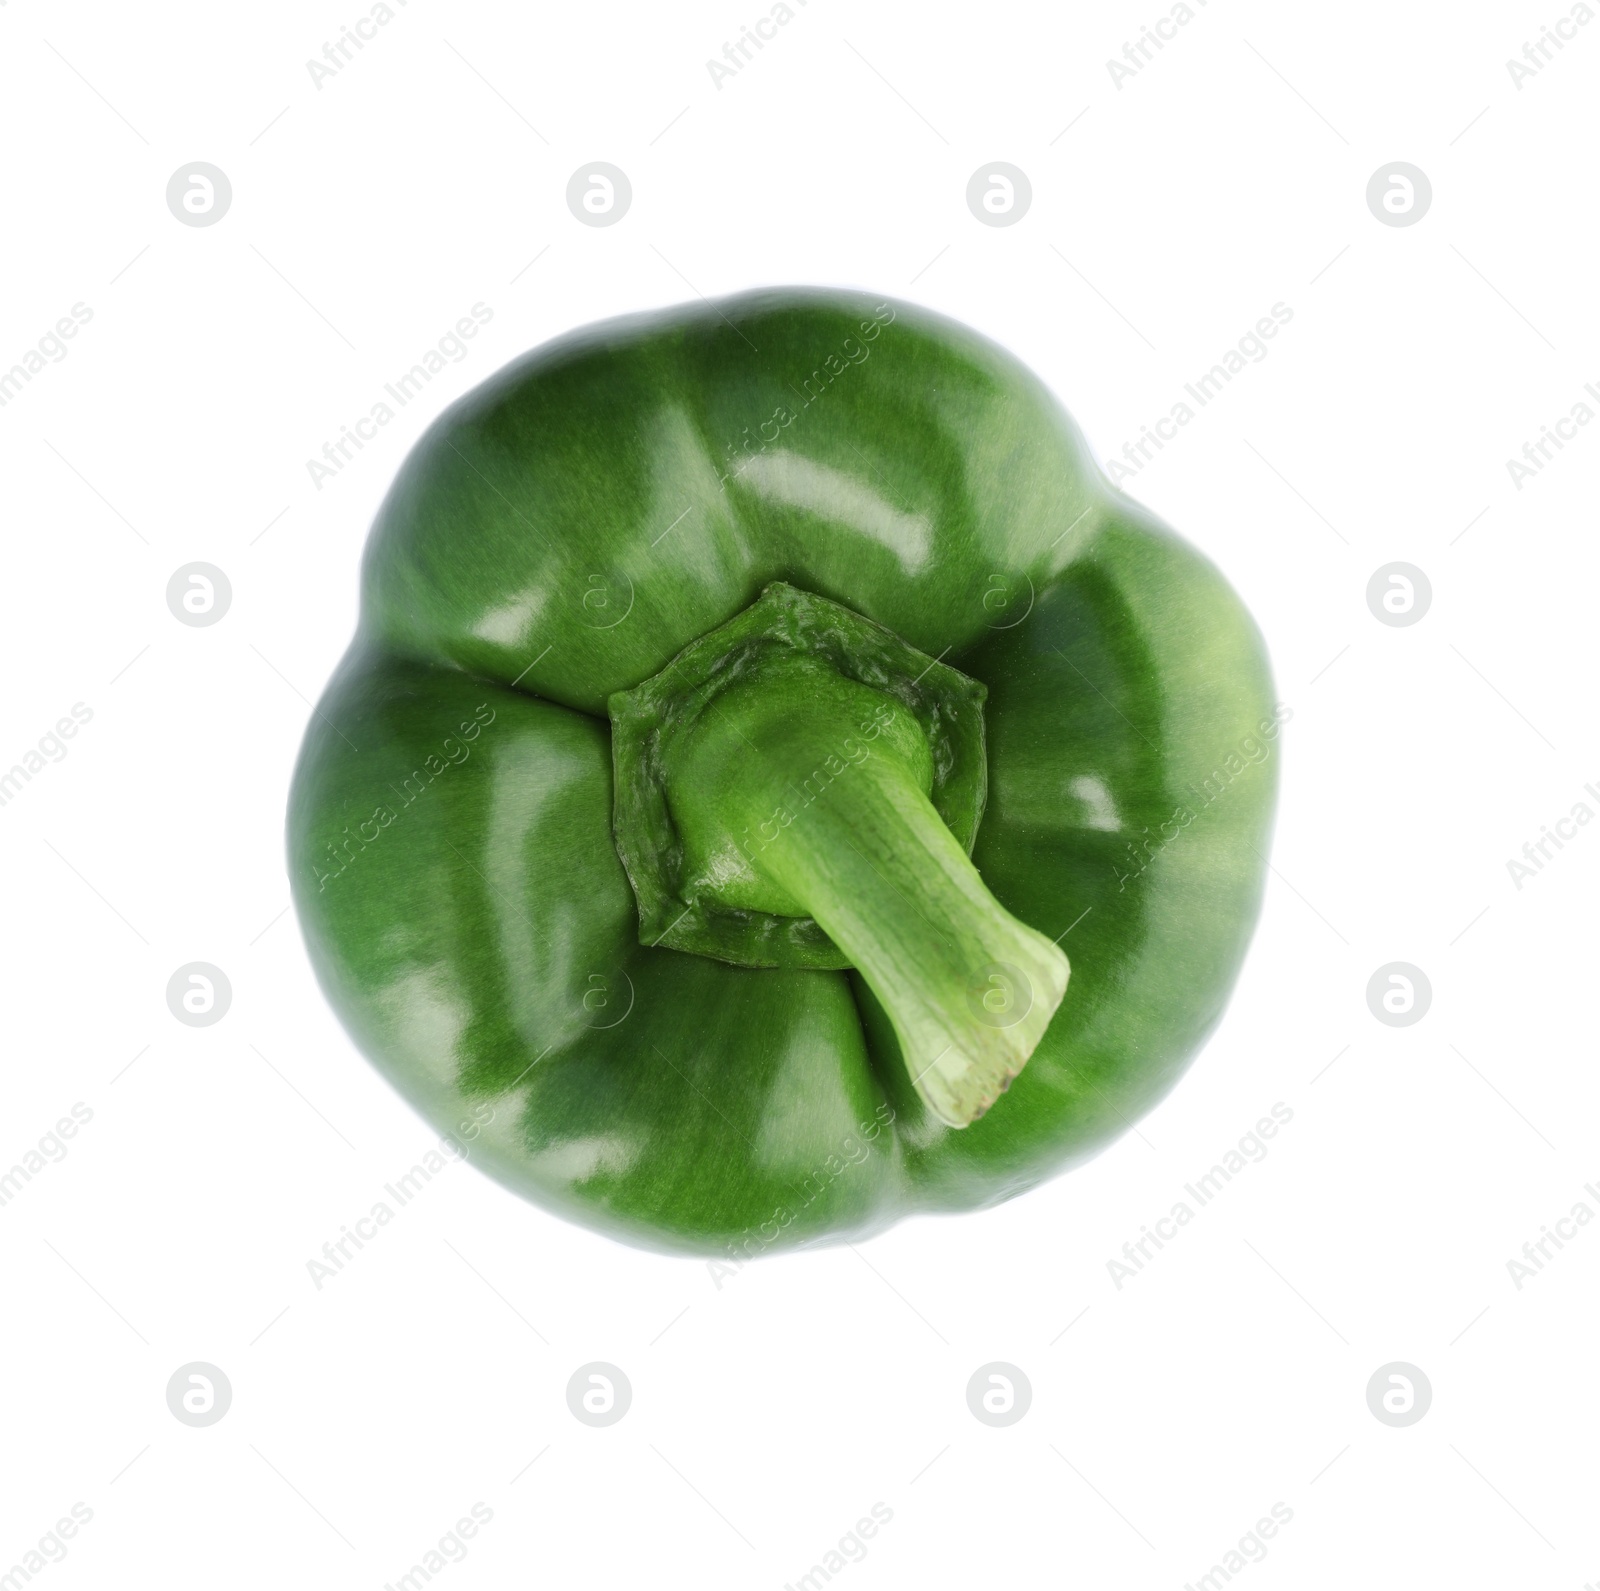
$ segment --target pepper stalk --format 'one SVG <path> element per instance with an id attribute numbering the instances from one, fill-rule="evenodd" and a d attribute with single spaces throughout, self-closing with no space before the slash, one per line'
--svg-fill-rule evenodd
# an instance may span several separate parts
<path id="1" fill-rule="evenodd" d="M 641 906 L 641 939 L 751 965 L 855 967 L 876 994 L 893 1024 L 911 1081 L 930 1111 L 950 1127 L 966 1127 L 988 1110 L 1026 1063 L 1064 997 L 1070 969 L 1063 952 L 996 902 L 969 857 L 985 794 L 980 686 L 848 610 L 787 586 L 773 586 L 754 607 L 688 649 L 644 687 L 611 698 L 617 778 L 616 840 Z"/>

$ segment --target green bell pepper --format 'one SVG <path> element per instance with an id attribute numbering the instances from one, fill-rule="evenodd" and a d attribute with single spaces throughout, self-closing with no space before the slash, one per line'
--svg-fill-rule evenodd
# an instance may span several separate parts
<path id="1" fill-rule="evenodd" d="M 1276 781 L 1276 711 L 1261 638 L 1239 601 L 1209 562 L 1105 482 L 1068 417 L 1025 367 L 969 330 L 918 308 L 844 293 L 782 290 L 603 323 L 525 355 L 452 407 L 418 443 L 387 497 L 366 550 L 359 633 L 310 722 L 289 805 L 290 876 L 310 955 L 328 997 L 360 1047 L 424 1115 L 490 1174 L 539 1204 L 641 1245 L 740 1256 L 878 1230 L 906 1212 L 984 1207 L 1023 1192 L 1102 1147 L 1163 1097 L 1221 1015 L 1258 911 Z"/>

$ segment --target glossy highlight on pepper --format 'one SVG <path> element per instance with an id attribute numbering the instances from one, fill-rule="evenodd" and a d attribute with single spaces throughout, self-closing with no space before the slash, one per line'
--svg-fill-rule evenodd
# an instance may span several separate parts
<path id="1" fill-rule="evenodd" d="M 740 1257 L 869 1233 L 912 1211 L 972 1209 L 1012 1197 L 1098 1150 L 1161 1098 L 1219 1019 L 1258 912 L 1275 788 L 1278 725 L 1261 638 L 1233 591 L 1205 559 L 1106 483 L 1060 405 L 1016 359 L 965 328 L 912 306 L 856 294 L 787 288 L 603 323 L 525 355 L 451 408 L 418 443 L 382 507 L 365 556 L 360 630 L 309 725 L 289 807 L 290 876 L 309 950 L 330 1002 L 375 1065 L 482 1169 L 533 1201 L 630 1242 Z"/>

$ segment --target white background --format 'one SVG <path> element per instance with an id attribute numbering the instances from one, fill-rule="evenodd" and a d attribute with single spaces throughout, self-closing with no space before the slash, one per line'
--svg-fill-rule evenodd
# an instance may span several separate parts
<path id="1" fill-rule="evenodd" d="M 717 4 L 540 8 L 416 0 L 320 89 L 306 70 L 356 6 L 0 5 L 1 369 L 81 301 L 94 318 L 0 413 L 5 563 L 0 767 L 21 759 L 79 701 L 94 717 L 0 812 L 6 983 L 0 1172 L 81 1101 L 94 1119 L 0 1211 L 0 1575 L 80 1501 L 94 1514 L 44 1586 L 383 1587 L 480 1503 L 494 1514 L 445 1588 L 588 1584 L 776 1588 L 803 1575 L 879 1501 L 894 1513 L 845 1584 L 1167 1587 L 1194 1582 L 1279 1501 L 1293 1512 L 1248 1586 L 1572 1587 L 1598 1578 L 1595 1317 L 1600 1227 L 1586 1227 L 1518 1290 L 1506 1262 L 1580 1200 L 1600 1212 L 1593 989 L 1596 828 L 1585 829 L 1519 890 L 1505 865 L 1600 782 L 1594 703 L 1596 425 L 1518 489 L 1505 463 L 1599 383 L 1592 153 L 1600 26 L 1590 25 L 1519 87 L 1506 68 L 1562 4 L 1289 7 L 1214 0 L 1120 87 L 1106 68 L 1160 5 L 930 7 L 813 0 L 720 89 L 704 63 L 766 10 Z M 433 1142 L 346 1039 L 318 993 L 289 907 L 281 837 L 288 776 L 308 712 L 353 628 L 359 553 L 376 504 L 411 442 L 446 403 L 524 349 L 594 318 L 772 283 L 849 284 L 926 303 L 992 334 L 1042 373 L 1109 459 L 1280 301 L 1293 321 L 1129 488 L 1220 562 L 1262 624 L 1291 721 L 1266 911 L 1226 1021 L 1169 1101 L 1091 1165 L 990 1214 L 911 1221 L 867 1245 L 763 1261 L 716 1285 L 705 1264 L 623 1248 L 526 1206 L 468 1168 L 452 1168 L 320 1292 L 306 1264 Z M 494 315 L 469 352 L 321 491 L 305 464 L 479 301 Z M 1269 1150 L 1120 1291 L 1106 1265 L 1279 1100 L 1295 1113 Z M 625 1369 L 634 1403 L 620 1424 L 591 1430 L 567 1412 L 568 1376 L 597 1359 Z M 221 1023 L 190 1029 L 168 1014 L 166 980 L 190 960 L 223 967 L 235 996 Z M 569 176 L 596 159 L 628 173 L 634 204 L 615 227 L 579 226 L 564 202 Z M 964 202 L 971 174 L 998 159 L 1028 173 L 1033 207 L 1014 227 L 980 226 Z M 226 171 L 234 201 L 216 226 L 180 226 L 164 202 L 169 176 L 197 159 Z M 226 571 L 234 601 L 216 626 L 186 628 L 166 608 L 168 577 L 196 559 Z M 191 1360 L 219 1366 L 234 1390 L 226 1418 L 194 1430 L 167 1412 L 167 1379 Z M 967 1380 L 991 1360 L 1020 1366 L 1033 1386 L 1028 1415 L 997 1430 L 967 1412 Z M 1366 206 L 1368 178 L 1394 160 L 1422 168 L 1434 199 L 1418 225 L 1383 226 Z M 1393 1429 L 1368 1412 L 1368 1378 L 1394 1360 L 1420 1367 L 1434 1396 L 1421 1422 Z M 1391 960 L 1425 970 L 1433 1006 L 1404 1029 L 1373 1019 L 1366 981 Z M 1393 560 L 1425 570 L 1433 606 L 1409 628 L 1373 618 L 1366 582 Z"/>

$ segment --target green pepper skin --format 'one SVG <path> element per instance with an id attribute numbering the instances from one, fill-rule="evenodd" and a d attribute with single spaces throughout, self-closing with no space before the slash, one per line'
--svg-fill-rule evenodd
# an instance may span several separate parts
<path id="1" fill-rule="evenodd" d="M 1251 618 L 1212 564 L 1105 482 L 1068 416 L 1023 365 L 967 328 L 905 304 L 831 291 L 776 290 L 589 327 L 519 359 L 451 408 L 413 449 L 381 511 L 366 552 L 360 631 L 309 724 L 289 806 L 290 878 L 311 958 L 331 1002 L 362 1049 L 407 1098 L 490 1174 L 540 1204 L 635 1244 L 739 1257 L 870 1233 L 915 1210 L 979 1208 L 1019 1194 L 1107 1145 L 1167 1093 L 1222 1014 L 1258 912 L 1275 792 L 1278 724 L 1264 648 Z M 970 1128 L 947 1128 L 918 1100 L 881 1007 L 856 972 L 743 967 L 639 943 L 638 911 L 615 848 L 608 698 L 657 674 L 685 647 L 742 611 L 774 580 L 841 602 L 987 686 L 988 801 L 971 858 L 1001 906 L 1066 949 L 1073 969 L 1064 1002 L 1012 1088 Z"/>

